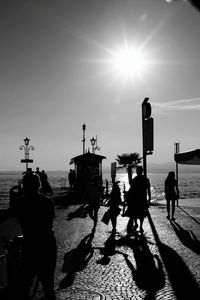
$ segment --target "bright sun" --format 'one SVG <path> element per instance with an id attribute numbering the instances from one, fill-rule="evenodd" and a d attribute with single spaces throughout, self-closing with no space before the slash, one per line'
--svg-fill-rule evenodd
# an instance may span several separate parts
<path id="1" fill-rule="evenodd" d="M 143 74 L 148 71 L 148 63 L 149 63 L 147 55 L 144 53 L 139 49 L 132 47 L 125 47 L 119 49 L 112 53 L 109 63 L 112 70 L 118 78 L 119 77 L 125 80 L 134 79 L 132 78 L 138 77 L 142 78 Z"/>

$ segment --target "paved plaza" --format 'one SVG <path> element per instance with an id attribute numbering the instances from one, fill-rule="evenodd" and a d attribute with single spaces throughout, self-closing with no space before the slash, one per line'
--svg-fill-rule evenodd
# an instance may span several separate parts
<path id="1" fill-rule="evenodd" d="M 55 287 L 58 300 L 77 299 L 91 299 L 95 300 L 102 299 L 110 300 L 123 299 L 200 299 L 200 208 L 179 203 L 180 207 L 176 207 L 176 220 L 172 222 L 166 219 L 166 204 L 161 201 L 152 204 L 149 208 L 149 213 L 144 222 L 144 235 L 136 232 L 127 237 L 126 226 L 129 218 L 119 215 L 116 235 L 112 234 L 111 224 L 106 225 L 100 220 L 108 207 L 101 206 L 99 211 L 97 227 L 93 229 L 93 222 L 80 205 L 57 206 L 56 212 L 55 229 L 58 245 L 58 256 L 55 277 Z"/>

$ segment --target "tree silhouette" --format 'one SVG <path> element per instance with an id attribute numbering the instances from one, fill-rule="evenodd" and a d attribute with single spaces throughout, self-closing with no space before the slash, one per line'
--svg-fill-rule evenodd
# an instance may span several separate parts
<path id="1" fill-rule="evenodd" d="M 117 155 L 117 157 L 116 161 L 117 161 L 119 165 L 118 167 L 121 168 L 126 168 L 128 175 L 129 185 L 132 179 L 132 173 L 133 169 L 137 167 L 141 162 L 142 158 L 140 157 L 139 153 L 135 152 L 133 153 L 126 153 L 119 155 Z"/>

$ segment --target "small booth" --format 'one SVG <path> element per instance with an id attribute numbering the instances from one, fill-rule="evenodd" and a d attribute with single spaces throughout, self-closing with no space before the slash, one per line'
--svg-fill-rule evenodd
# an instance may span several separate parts
<path id="1" fill-rule="evenodd" d="M 94 176 L 98 176 L 101 181 L 102 181 L 102 163 L 103 159 L 107 159 L 105 158 L 107 157 L 88 152 L 81 155 L 75 157 L 71 159 L 70 164 L 74 164 L 74 168 L 76 176 L 76 187 L 79 191 L 83 191 Z"/>

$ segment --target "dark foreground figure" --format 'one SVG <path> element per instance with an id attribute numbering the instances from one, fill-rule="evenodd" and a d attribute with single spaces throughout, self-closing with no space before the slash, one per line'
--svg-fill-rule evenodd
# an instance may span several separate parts
<path id="1" fill-rule="evenodd" d="M 143 233 L 143 222 L 146 215 L 146 213 L 148 206 L 148 202 L 151 203 L 150 202 L 151 198 L 150 183 L 149 179 L 143 175 L 143 168 L 139 165 L 136 170 L 136 172 L 137 176 L 134 177 L 131 182 L 127 197 L 128 212 L 127 213 L 130 218 L 127 225 L 127 232 L 132 234 L 132 230 L 136 230 L 138 226 L 137 220 L 139 219 L 140 221 L 140 232 Z M 147 202 L 147 193 L 148 195 L 148 200 Z M 134 221 L 134 228 L 133 225 L 133 219 Z"/>
<path id="2" fill-rule="evenodd" d="M 22 261 L 22 277 L 20 281 L 20 286 L 18 294 L 13 295 L 12 299 L 21 300 L 29 300 L 29 290 L 31 286 L 32 279 L 36 273 L 37 273 L 42 284 L 46 300 L 55 300 L 56 298 L 54 292 L 54 273 L 56 262 L 56 255 L 57 251 L 56 246 L 56 242 L 53 230 L 53 220 L 55 216 L 54 205 L 52 199 L 44 195 L 39 193 L 40 182 L 39 175 L 32 173 L 27 173 L 23 178 L 23 189 L 20 196 L 11 197 L 10 207 L 5 212 L 1 221 L 9 217 L 16 217 L 21 227 L 23 236 Z"/>

